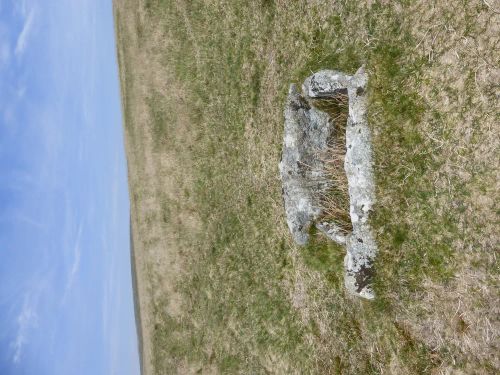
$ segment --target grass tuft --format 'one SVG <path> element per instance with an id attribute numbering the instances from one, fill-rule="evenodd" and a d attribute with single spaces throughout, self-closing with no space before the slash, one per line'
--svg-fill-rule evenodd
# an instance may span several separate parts
<path id="1" fill-rule="evenodd" d="M 347 233 L 352 230 L 352 225 L 349 214 L 350 206 L 347 178 L 344 167 L 346 148 L 346 136 L 345 129 L 347 124 L 348 112 L 348 98 L 347 93 L 342 93 L 333 98 L 311 100 L 312 105 L 318 109 L 328 114 L 334 126 L 332 134 L 329 141 L 328 147 L 319 157 L 325 165 L 325 175 L 328 185 L 327 190 L 321 194 L 320 201 L 323 208 L 324 214 L 320 219 L 329 222 L 333 222 Z"/>

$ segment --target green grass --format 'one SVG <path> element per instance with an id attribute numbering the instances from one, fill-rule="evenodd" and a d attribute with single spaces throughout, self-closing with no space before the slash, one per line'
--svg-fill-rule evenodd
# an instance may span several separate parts
<path id="1" fill-rule="evenodd" d="M 164 300 L 156 303 L 154 337 L 154 366 L 158 374 L 179 372 L 180 363 L 188 363 L 198 372 L 211 368 L 222 374 L 312 373 L 319 374 L 427 374 L 447 368 L 488 372 L 496 365 L 461 344 L 461 336 L 472 328 L 461 317 L 455 328 L 443 320 L 445 345 L 438 346 L 418 330 L 434 312 L 421 300 L 430 283 L 437 288 L 450 288 L 468 260 L 460 247 L 481 243 L 482 234 L 464 229 L 464 215 L 471 203 L 467 200 L 482 184 L 481 180 L 489 171 L 477 162 L 470 164 L 470 170 L 476 170 L 474 179 L 466 184 L 459 175 L 442 173 L 450 160 L 471 159 L 473 149 L 467 145 L 452 155 L 439 148 L 442 141 L 452 148 L 460 122 L 470 114 L 479 94 L 467 95 L 446 85 L 423 95 L 429 72 L 440 67 L 419 50 L 415 30 L 426 25 L 409 21 L 414 14 L 409 1 L 392 6 L 375 1 L 370 7 L 361 2 L 334 3 L 328 10 L 298 1 L 284 6 L 263 0 L 259 7 L 241 2 L 183 2 L 150 0 L 145 3 L 146 21 L 137 31 L 142 41 L 148 39 L 148 32 L 159 29 L 171 43 L 153 48 L 151 53 L 182 85 L 188 94 L 190 131 L 195 140 L 189 151 L 194 170 L 194 183 L 184 190 L 185 199 L 193 199 L 203 228 L 195 234 L 177 228 L 181 253 L 188 266 L 176 289 L 184 296 L 183 315 L 175 318 L 165 313 Z M 317 69 L 331 68 L 353 73 L 364 64 L 369 75 L 369 120 L 373 134 L 378 203 L 372 219 L 380 251 L 376 261 L 375 289 L 378 297 L 374 303 L 352 299 L 343 289 L 343 249 L 312 233 L 312 242 L 298 249 L 288 236 L 281 206 L 281 187 L 276 175 L 282 140 L 282 110 L 289 83 L 301 81 Z M 146 100 L 157 152 L 185 152 L 175 136 L 176 110 L 166 95 L 152 92 Z M 443 93 L 463 102 L 458 119 L 451 121 L 452 112 L 428 100 Z M 465 7 L 463 25 L 468 36 L 479 31 L 471 21 L 482 8 Z M 166 200 L 162 207 L 164 225 L 175 225 L 174 203 Z M 455 302 L 434 300 L 436 311 L 456 308 Z M 474 269 L 492 272 L 492 263 L 478 261 Z M 473 124 L 481 122 L 488 111 L 474 113 Z M 464 84 L 470 88 L 475 84 L 471 75 Z M 478 133 L 473 144 L 483 139 Z M 494 92 L 484 94 L 493 99 Z M 466 245 L 457 245 L 457 238 Z"/>

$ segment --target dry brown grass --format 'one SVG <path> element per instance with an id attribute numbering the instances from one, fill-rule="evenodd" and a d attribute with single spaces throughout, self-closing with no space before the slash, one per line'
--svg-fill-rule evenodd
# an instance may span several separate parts
<path id="1" fill-rule="evenodd" d="M 345 128 L 347 123 L 348 111 L 348 96 L 345 94 L 339 94 L 335 97 L 326 99 L 317 99 L 311 100 L 311 104 L 320 110 L 328 114 L 333 123 L 334 130 L 327 148 L 322 154 L 318 156 L 325 166 L 325 176 L 327 180 L 328 187 L 326 191 L 321 194 L 320 200 L 324 213 L 320 220 L 325 220 L 336 224 L 347 233 L 352 230 L 352 226 L 349 213 L 349 207 L 350 203 L 349 198 L 347 177 L 345 172 L 344 165 L 346 149 L 346 137 Z"/>
<path id="2" fill-rule="evenodd" d="M 333 131 L 327 149 L 318 156 L 325 167 L 325 175 L 328 186 L 327 190 L 319 197 L 324 213 L 320 220 L 332 222 L 347 233 L 352 229 L 351 220 L 349 214 L 349 195 L 347 179 L 344 167 L 346 149 L 345 130 L 347 122 L 349 102 L 347 94 L 338 94 L 336 97 L 323 99 L 312 99 L 311 104 L 318 109 L 328 114 L 333 125 Z"/>

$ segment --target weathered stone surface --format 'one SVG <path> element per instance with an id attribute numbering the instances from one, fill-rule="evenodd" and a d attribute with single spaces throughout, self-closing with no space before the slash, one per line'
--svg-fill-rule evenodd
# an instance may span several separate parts
<path id="1" fill-rule="evenodd" d="M 347 253 L 345 261 L 346 272 L 345 277 L 346 286 L 351 292 L 356 293 L 365 298 L 373 299 L 374 295 L 371 284 L 373 272 L 372 268 L 377 251 L 376 243 L 367 219 L 375 201 L 375 189 L 372 164 L 371 136 L 366 117 L 367 107 L 366 91 L 367 77 L 361 68 L 351 79 L 348 89 L 349 101 L 349 116 L 346 131 L 346 140 L 347 150 L 345 160 L 345 168 L 349 185 L 350 207 L 350 215 L 353 228 L 353 232 L 347 243 Z"/>
<path id="2" fill-rule="evenodd" d="M 318 153 L 326 149 L 331 130 L 328 115 L 310 106 L 298 91 L 295 85 L 291 85 L 285 110 L 285 126 L 282 159 L 280 163 L 280 170 L 283 187 L 283 195 L 288 226 L 296 242 L 301 245 L 307 243 L 309 236 L 308 232 L 313 221 L 319 217 L 321 210 L 318 197 L 318 193 L 326 189 L 327 182 L 324 176 L 324 169 L 322 161 L 317 157 Z"/>
<path id="3" fill-rule="evenodd" d="M 349 85 L 351 77 L 340 72 L 331 70 L 322 70 L 305 79 L 302 89 L 303 89 L 304 95 L 310 98 L 330 98 L 335 96 L 340 93 L 345 93 Z"/>
<path id="4" fill-rule="evenodd" d="M 361 225 L 353 225 L 353 232 L 348 236 L 346 245 L 347 251 L 344 261 L 345 273 L 344 279 L 346 288 L 351 293 L 367 299 L 374 299 L 374 293 L 372 288 L 373 264 L 377 251 L 376 245 L 371 229 L 365 224 Z"/>
<path id="5" fill-rule="evenodd" d="M 346 129 L 346 151 L 344 168 L 347 176 L 350 205 L 350 215 L 353 231 L 345 236 L 341 230 L 332 223 L 316 223 L 317 228 L 333 241 L 346 245 L 345 270 L 345 285 L 350 292 L 363 298 L 374 299 L 374 294 L 371 284 L 373 272 L 372 268 L 377 251 L 376 243 L 368 221 L 369 214 L 375 201 L 375 195 L 372 160 L 371 136 L 366 117 L 367 102 L 366 97 L 367 76 L 361 67 L 353 77 L 336 71 L 324 70 L 316 73 L 306 79 L 302 87 L 305 99 L 324 98 L 334 97 L 339 94 L 348 94 L 349 102 L 349 113 Z M 321 161 L 313 159 L 316 154 L 311 146 L 322 148 L 324 139 L 317 133 L 317 129 L 322 129 L 325 134 L 328 130 L 328 120 L 323 112 L 310 107 L 293 85 L 290 92 L 285 113 L 285 128 L 284 157 L 280 167 L 282 176 L 287 217 L 290 229 L 298 244 L 304 244 L 308 241 L 307 231 L 310 226 L 321 214 L 318 203 L 314 201 L 315 191 L 323 187 L 315 185 L 314 177 L 323 176 Z M 314 175 L 301 172 L 299 167 L 293 167 L 293 161 L 306 160 L 308 165 L 314 166 Z M 322 140 L 315 143 L 311 139 Z"/>

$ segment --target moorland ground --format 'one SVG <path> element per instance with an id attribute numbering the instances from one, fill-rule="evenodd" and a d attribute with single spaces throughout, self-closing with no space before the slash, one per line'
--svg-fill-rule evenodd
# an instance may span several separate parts
<path id="1" fill-rule="evenodd" d="M 499 82 L 500 7 L 498 1 L 330 1 L 114 0 L 114 7 L 131 200 L 134 255 L 144 374 L 491 374 L 500 372 L 498 261 Z M 278 168 L 282 143 L 283 107 L 289 83 L 299 83 L 317 69 L 329 68 L 351 73 L 364 64 L 369 75 L 369 122 L 372 129 L 378 199 L 372 222 L 380 248 L 375 279 L 377 298 L 373 303 L 350 297 L 343 288 L 343 249 L 316 235 L 308 247 L 297 247 L 290 238 L 284 217 Z"/>

